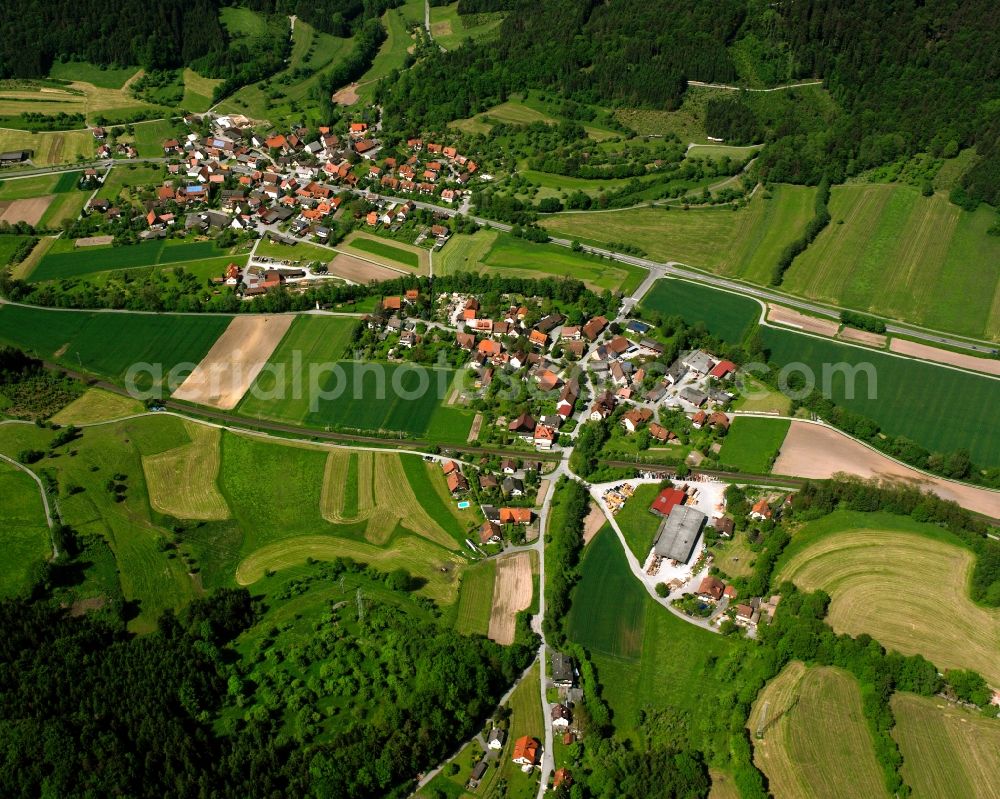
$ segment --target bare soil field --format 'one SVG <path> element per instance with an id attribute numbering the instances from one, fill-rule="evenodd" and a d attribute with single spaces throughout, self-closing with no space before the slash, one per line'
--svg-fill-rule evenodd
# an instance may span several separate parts
<path id="1" fill-rule="evenodd" d="M 483 423 L 483 416 L 481 413 L 477 413 L 475 417 L 467 437 L 467 443 L 471 443 L 477 440 Z"/>
<path id="2" fill-rule="evenodd" d="M 363 285 L 373 281 L 383 281 L 397 278 L 402 270 L 394 270 L 374 263 L 355 256 L 344 254 L 338 254 L 329 264 L 328 273 Z"/>
<path id="3" fill-rule="evenodd" d="M 359 97 L 357 90 L 358 88 L 358 83 L 353 83 L 333 93 L 332 98 L 334 103 L 347 106 L 353 105 L 358 101 Z"/>
<path id="4" fill-rule="evenodd" d="M 767 321 L 830 337 L 835 336 L 840 326 L 836 321 L 823 319 L 806 315 L 787 307 L 768 304 Z"/>
<path id="5" fill-rule="evenodd" d="M 879 348 L 884 348 L 888 338 L 884 335 L 861 330 L 847 326 L 845 326 L 837 336 L 837 338 L 843 340 L 861 344 L 867 346 Z"/>
<path id="6" fill-rule="evenodd" d="M 1000 376 L 1000 360 L 976 357 L 934 347 L 903 339 L 893 338 L 889 346 L 890 351 L 926 360 L 958 367 L 974 371 Z"/>
<path id="7" fill-rule="evenodd" d="M 584 519 L 583 536 L 583 542 L 585 547 L 593 539 L 606 522 L 606 518 L 603 512 L 596 503 L 591 502 L 589 513 Z"/>
<path id="8" fill-rule="evenodd" d="M 295 319 L 293 314 L 282 315 L 236 316 L 201 362 L 174 393 L 174 398 L 228 410 L 234 409 L 252 384 Z"/>
<path id="9" fill-rule="evenodd" d="M 529 607 L 531 603 L 533 590 L 530 554 L 525 551 L 513 555 L 499 558 L 497 562 L 492 608 L 489 625 L 488 637 L 500 644 L 508 645 L 514 642 L 516 614 Z"/>
<path id="10" fill-rule="evenodd" d="M 1000 492 L 930 476 L 892 460 L 834 429 L 802 421 L 792 421 L 788 432 L 772 470 L 773 474 L 808 478 L 827 479 L 840 472 L 868 479 L 875 478 L 889 482 L 904 483 L 935 494 L 943 499 L 952 500 L 970 510 L 1000 519 Z"/>
<path id="11" fill-rule="evenodd" d="M 33 226 L 38 224 L 53 199 L 53 194 L 39 197 L 0 202 L 0 222 L 6 222 L 12 224 L 19 222 L 24 222 Z"/>
<path id="12" fill-rule="evenodd" d="M 77 239 L 74 245 L 78 248 L 83 247 L 107 245 L 113 243 L 114 237 L 110 235 L 101 235 Z"/>

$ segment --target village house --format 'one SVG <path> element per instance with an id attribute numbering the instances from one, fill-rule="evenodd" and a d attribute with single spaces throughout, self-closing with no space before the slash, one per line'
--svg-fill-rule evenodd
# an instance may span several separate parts
<path id="1" fill-rule="evenodd" d="M 668 429 L 657 423 L 651 423 L 649 427 L 650 434 L 653 439 L 661 443 L 667 443 L 677 439 L 676 435 Z"/>
<path id="2" fill-rule="evenodd" d="M 614 411 L 617 401 L 613 395 L 609 392 L 605 392 L 599 396 L 591 406 L 590 419 L 593 421 L 599 421 L 608 417 Z"/>
<path id="3" fill-rule="evenodd" d="M 649 511 L 654 514 L 664 518 L 668 517 L 673 508 L 678 505 L 683 505 L 686 501 L 687 495 L 684 490 L 673 487 L 663 488 L 649 507 Z"/>
<path id="4" fill-rule="evenodd" d="M 502 749 L 506 739 L 506 733 L 504 730 L 497 728 L 492 728 L 488 734 L 486 740 L 487 748 L 493 750 L 500 750 Z"/>
<path id="5" fill-rule="evenodd" d="M 504 507 L 499 510 L 499 522 L 502 524 L 518 524 L 525 525 L 530 523 L 533 515 L 531 509 L 526 508 L 508 507 Z"/>
<path id="6" fill-rule="evenodd" d="M 553 729 L 559 731 L 564 731 L 569 728 L 572 722 L 572 713 L 569 708 L 561 704 L 555 704 L 552 708 L 550 714 Z"/>
<path id="7" fill-rule="evenodd" d="M 501 529 L 499 525 L 491 521 L 485 521 L 480 528 L 480 542 L 484 545 L 491 543 L 500 543 L 502 539 Z"/>
<path id="8" fill-rule="evenodd" d="M 557 432 L 552 428 L 546 425 L 540 424 L 536 426 L 534 433 L 534 444 L 536 448 L 546 450 L 551 449 L 556 440 Z"/>
<path id="9" fill-rule="evenodd" d="M 553 652 L 551 656 L 551 662 L 552 682 L 555 686 L 559 687 L 572 688 L 575 684 L 575 671 L 572 659 L 568 656 L 559 652 Z"/>
<path id="10" fill-rule="evenodd" d="M 501 484 L 501 489 L 504 495 L 510 497 L 519 497 L 524 495 L 524 484 L 522 480 L 512 475 L 506 475 Z"/>
<path id="11" fill-rule="evenodd" d="M 767 500 L 762 498 L 753 505 L 750 514 L 750 518 L 760 521 L 771 519 L 773 515 L 773 513 Z"/>
<path id="12" fill-rule="evenodd" d="M 468 490 L 468 483 L 465 477 L 460 472 L 456 471 L 448 475 L 447 480 L 448 489 L 452 495 L 465 492 Z"/>
<path id="13" fill-rule="evenodd" d="M 706 576 L 701 582 L 696 592 L 697 596 L 710 601 L 717 602 L 722 598 L 726 587 L 724 582 L 713 576 Z"/>
<path id="14" fill-rule="evenodd" d="M 508 424 L 508 431 L 529 438 L 534 435 L 536 424 L 534 418 L 526 411 Z"/>
<path id="15" fill-rule="evenodd" d="M 652 418 L 652 411 L 647 408 L 638 408 L 625 413 L 622 419 L 622 423 L 627 432 L 634 433 Z"/>
<path id="16" fill-rule="evenodd" d="M 735 526 L 734 520 L 725 516 L 712 519 L 712 526 L 721 538 L 731 538 L 734 532 Z"/>
<path id="17" fill-rule="evenodd" d="M 539 763 L 540 743 L 535 739 L 529 736 L 524 736 L 515 741 L 512 759 L 514 763 L 521 765 L 524 770 L 529 770 Z"/>
<path id="18" fill-rule="evenodd" d="M 608 320 L 602 316 L 598 316 L 593 318 L 584 325 L 582 331 L 583 335 L 587 340 L 592 342 L 598 338 L 608 324 Z"/>

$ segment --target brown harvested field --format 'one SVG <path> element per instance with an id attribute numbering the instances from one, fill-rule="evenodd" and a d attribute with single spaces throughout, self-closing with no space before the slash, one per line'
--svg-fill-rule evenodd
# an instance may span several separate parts
<path id="1" fill-rule="evenodd" d="M 969 370 L 1000 376 L 1000 360 L 983 358 L 950 351 L 922 344 L 904 339 L 893 338 L 889 348 L 893 352 L 939 363 L 950 365 Z"/>
<path id="2" fill-rule="evenodd" d="M 293 314 L 279 315 L 236 316 L 201 362 L 173 394 L 174 398 L 228 410 L 234 409 L 254 381 L 295 319 Z"/>
<path id="3" fill-rule="evenodd" d="M 347 106 L 353 105 L 358 101 L 359 97 L 357 90 L 358 88 L 358 83 L 353 83 L 333 93 L 332 98 L 334 103 Z"/>
<path id="4" fill-rule="evenodd" d="M 53 194 L 39 197 L 0 202 L 0 222 L 6 222 L 12 224 L 19 222 L 24 222 L 33 226 L 38 224 L 53 199 Z"/>
<path id="5" fill-rule="evenodd" d="M 78 248 L 83 247 L 98 246 L 112 244 L 114 240 L 114 237 L 110 235 L 101 235 L 77 239 L 74 244 Z"/>
<path id="6" fill-rule="evenodd" d="M 827 479 L 840 472 L 868 479 L 874 478 L 896 483 L 904 483 L 935 494 L 943 499 L 952 500 L 970 510 L 1000 519 L 1000 492 L 930 476 L 888 458 L 835 429 L 799 420 L 793 420 L 772 470 L 772 474 L 817 479 Z"/>
<path id="7" fill-rule="evenodd" d="M 838 322 L 806 315 L 785 306 L 768 304 L 767 320 L 782 325 L 825 336 L 835 336 L 840 326 Z"/>
<path id="8" fill-rule="evenodd" d="M 837 338 L 871 347 L 882 348 L 886 346 L 887 339 L 886 335 L 869 332 L 846 326 L 838 334 Z"/>
<path id="9" fill-rule="evenodd" d="M 467 437 L 467 443 L 471 443 L 477 440 L 483 423 L 483 416 L 481 413 L 477 413 L 475 417 L 469 433 Z"/>
<path id="10" fill-rule="evenodd" d="M 533 587 L 530 552 L 520 552 L 513 555 L 498 558 L 496 562 L 496 573 L 488 637 L 500 644 L 508 645 L 514 642 L 516 614 L 529 607 L 532 601 Z"/>
<path id="11" fill-rule="evenodd" d="M 339 254 L 329 263 L 328 274 L 341 277 L 358 284 L 364 285 L 372 281 L 383 281 L 397 278 L 404 271 L 391 269 L 356 256 L 345 254 Z"/>
<path id="12" fill-rule="evenodd" d="M 584 547 L 594 538 L 607 521 L 606 516 L 597 504 L 591 500 L 589 514 L 584 518 L 583 539 Z"/>

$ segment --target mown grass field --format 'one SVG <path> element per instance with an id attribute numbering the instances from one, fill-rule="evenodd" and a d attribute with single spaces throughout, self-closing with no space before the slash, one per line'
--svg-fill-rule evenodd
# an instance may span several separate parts
<path id="1" fill-rule="evenodd" d="M 26 236 L 8 235 L 4 235 L 0 237 L 0 265 L 5 265 L 9 262 L 11 257 L 20 245 L 30 237 Z"/>
<path id="2" fill-rule="evenodd" d="M 760 332 L 771 361 L 779 364 L 804 363 L 813 371 L 818 388 L 844 407 L 873 419 L 889 434 L 906 436 L 932 451 L 945 452 L 966 448 L 975 464 L 985 467 L 1000 466 L 1000 417 L 993 411 L 1000 403 L 1000 381 L 988 377 L 888 355 L 875 351 L 765 326 Z M 856 371 L 857 378 L 850 381 L 844 369 Z"/>
<path id="3" fill-rule="evenodd" d="M 768 473 L 788 431 L 790 422 L 783 419 L 773 419 L 740 417 L 735 419 L 724 441 L 718 457 L 721 463 L 736 470 L 753 474 L 764 474 Z"/>
<path id="4" fill-rule="evenodd" d="M 357 233 L 342 244 L 341 248 L 348 252 L 353 251 L 359 251 L 366 256 L 375 256 L 373 260 L 398 268 L 402 266 L 421 273 L 426 274 L 428 270 L 428 262 L 429 256 L 426 250 L 395 242 L 390 242 L 377 237 L 361 233 Z"/>
<path id="5" fill-rule="evenodd" d="M 888 648 L 907 654 L 921 654 L 940 668 L 967 668 L 979 671 L 992 684 L 1000 683 L 1000 611 L 973 604 L 968 586 L 975 555 L 937 527 L 892 515 L 839 512 L 802 527 L 783 556 L 776 573 L 807 590 L 823 589 L 833 597 L 827 619 L 836 632 L 867 633 Z"/>
<path id="6" fill-rule="evenodd" d="M 616 517 L 617 522 L 625 537 L 631 551 L 640 562 L 644 561 L 652 546 L 661 518 L 649 512 L 649 507 L 661 490 L 658 484 L 645 484 L 636 487 L 635 493 L 627 501 Z"/>
<path id="7" fill-rule="evenodd" d="M 118 68 L 110 67 L 105 67 L 87 62 L 74 61 L 66 62 L 56 61 L 51 66 L 49 76 L 57 80 L 80 81 L 92 84 L 96 87 L 110 89 L 121 89 L 125 82 L 135 75 L 138 70 L 135 66 Z"/>
<path id="8" fill-rule="evenodd" d="M 761 283 L 767 282 L 782 250 L 801 233 L 813 213 L 814 188 L 780 185 L 772 188 L 770 200 L 760 190 L 746 207 L 735 211 L 722 207 L 681 209 L 664 207 L 649 207 L 618 211 L 560 214 L 545 217 L 540 224 L 553 235 L 599 245 L 624 241 L 642 248 L 651 258 L 664 261 L 675 260 L 690 266 Z"/>
<path id="9" fill-rule="evenodd" d="M 710 333 L 729 343 L 736 344 L 741 342 L 760 316 L 762 306 L 755 300 L 686 281 L 673 279 L 661 279 L 656 282 L 642 300 L 641 307 L 668 316 L 680 316 L 687 324 L 703 323 Z"/>
<path id="10" fill-rule="evenodd" d="M 525 95 L 514 95 L 507 101 L 468 118 L 453 121 L 449 125 L 465 133 L 480 134 L 487 134 L 496 122 L 514 125 L 525 125 L 540 122 L 550 125 L 558 124 L 562 119 L 557 112 L 536 96 L 529 93 Z M 586 124 L 581 125 L 590 138 L 600 141 L 620 135 L 618 131 L 595 124 Z M 432 15 L 436 12 L 432 7 Z"/>
<path id="11" fill-rule="evenodd" d="M 210 241 L 196 242 L 178 242 L 162 240 L 121 247 L 103 246 L 76 248 L 73 242 L 60 240 L 45 255 L 31 274 L 31 279 L 36 282 L 83 276 L 102 272 L 166 264 L 181 264 L 185 262 L 225 257 L 226 253 Z"/>
<path id="12" fill-rule="evenodd" d="M 230 511 L 217 486 L 220 466 L 220 453 L 221 431 L 217 428 L 186 421 L 185 428 L 190 439 L 190 443 L 148 456 L 143 457 L 142 462 L 152 506 L 158 512 L 178 518 L 205 521 L 229 519 Z"/>
<path id="13" fill-rule="evenodd" d="M 670 707 L 696 715 L 711 704 L 720 684 L 714 669 L 715 660 L 725 656 L 734 644 L 730 640 L 703 630 L 678 618 L 655 602 L 632 576 L 617 537 L 606 527 L 589 545 L 583 561 L 582 576 L 573 592 L 570 625 L 571 639 L 590 647 L 604 695 L 615 713 L 614 723 L 619 734 L 628 737 L 634 734 L 638 711 L 644 707 Z M 602 645 L 636 653 L 630 656 L 612 654 L 598 649 Z M 641 644 L 637 653 L 632 643 L 636 640 Z M 582 608 L 592 609 L 589 620 Z"/>
<path id="14" fill-rule="evenodd" d="M 896 184 L 862 184 L 833 187 L 830 206 L 832 222 L 794 263 L 787 273 L 782 287 L 793 293 L 950 332 L 1000 340 L 1000 239 L 985 233 L 996 220 L 996 211 L 984 205 L 971 214 L 950 203 L 944 192 L 924 198 L 917 188 Z"/>
<path id="15" fill-rule="evenodd" d="M 0 597 L 5 598 L 17 595 L 27 588 L 33 568 L 52 555 L 49 529 L 47 525 L 39 487 L 29 475 L 5 462 L 0 462 L 0 516 L 3 520 L 3 567 L 0 571 Z"/>
<path id="16" fill-rule="evenodd" d="M 46 166 L 76 162 L 80 156 L 88 160 L 93 159 L 95 150 L 93 136 L 89 130 L 81 130 L 33 133 L 25 131 L 6 128 L 0 128 L 0 151 L 27 149 L 33 150 L 32 162 L 37 166 Z"/>
<path id="17" fill-rule="evenodd" d="M 123 189 L 141 186 L 152 188 L 161 185 L 166 175 L 165 169 L 161 165 L 153 164 L 130 164 L 126 165 L 116 165 L 108 174 L 97 194 L 99 198 L 115 200 L 122 196 Z"/>
<path id="18" fill-rule="evenodd" d="M 418 16 L 422 26 L 423 14 L 423 3 L 419 0 L 406 0 L 400 7 L 388 9 L 383 15 L 381 20 L 388 36 L 382 44 L 370 67 L 357 81 L 359 95 L 367 101 L 374 96 L 375 83 L 395 70 L 404 69 L 410 49 L 414 46 L 414 41 L 407 30 L 411 20 Z"/>
<path id="19" fill-rule="evenodd" d="M 103 74 L 89 65 L 75 65 L 83 67 L 80 74 L 69 74 L 58 81 L 20 80 L 15 79 L 6 82 L 0 90 L 0 117 L 14 117 L 26 113 L 59 114 L 83 114 L 89 122 L 101 115 L 115 119 L 120 119 L 135 111 L 166 110 L 157 105 L 134 97 L 118 78 L 125 70 L 112 72 L 113 77 L 102 80 L 108 73 Z M 88 76 L 100 80 L 103 86 L 88 81 Z M 137 72 L 137 68 L 131 68 L 129 77 Z M 66 73 L 73 71 L 65 68 Z"/>
<path id="20" fill-rule="evenodd" d="M 971 799 L 990 799 L 995 796 L 1000 779 L 1000 721 L 976 714 L 935 697 L 929 698 L 903 693 L 893 695 L 891 705 L 896 722 L 893 733 L 903 756 L 902 776 L 911 789 L 914 799 L 933 799 L 946 796 L 959 796 Z"/>
<path id="21" fill-rule="evenodd" d="M 345 355 L 356 321 L 326 317 L 298 317 L 237 409 L 242 415 L 285 421 L 316 427 L 376 431 L 381 430 L 405 433 L 418 437 L 434 430 L 464 441 L 471 423 L 469 413 L 441 405 L 450 393 L 454 372 L 450 370 L 428 369 L 407 364 L 365 363 L 346 360 Z"/>
<path id="22" fill-rule="evenodd" d="M 846 672 L 830 667 L 806 667 L 800 662 L 792 662 L 766 686 L 757 697 L 747 724 L 754 749 L 754 762 L 767 776 L 770 789 L 775 796 L 839 799 L 846 796 L 871 798 L 887 796 L 871 738 L 862 710 L 861 695 L 856 680 Z M 762 728 L 763 738 L 756 737 L 758 728 Z"/>
<path id="23" fill-rule="evenodd" d="M 190 68 L 185 68 L 183 72 L 184 92 L 182 103 L 182 108 L 191 112 L 200 113 L 208 110 L 212 103 L 213 91 L 223 80 L 204 77 Z"/>
<path id="24" fill-rule="evenodd" d="M 461 271 L 475 271 L 507 276 L 540 279 L 548 276 L 573 278 L 584 282 L 589 288 L 599 291 L 606 289 L 631 294 L 641 283 L 647 273 L 641 268 L 602 259 L 553 245 L 532 243 L 500 232 L 481 230 L 470 236 L 462 235 L 452 237 L 435 261 L 435 273 L 451 274 Z"/>
<path id="25" fill-rule="evenodd" d="M 496 567 L 496 560 L 489 560 L 470 567 L 463 573 L 457 608 L 455 628 L 459 633 L 486 635 L 488 630 L 493 598 Z"/>
<path id="26" fill-rule="evenodd" d="M 431 6 L 431 33 L 435 41 L 446 50 L 452 50 L 464 43 L 466 39 L 478 40 L 489 37 L 496 30 L 503 18 L 503 14 L 495 13 L 464 15 L 458 15 L 458 3 L 452 3 L 446 6 Z"/>
<path id="27" fill-rule="evenodd" d="M 231 320 L 225 316 L 182 316 L 45 310 L 5 305 L 0 307 L 0 341 L 32 351 L 40 357 L 118 381 L 123 380 L 132 364 L 162 365 L 164 378 L 178 364 L 189 364 L 191 368 L 201 360 Z M 137 387 L 148 388 L 154 380 L 147 374 L 137 376 Z"/>
<path id="28" fill-rule="evenodd" d="M 70 424 L 81 425 L 121 418 L 125 416 L 145 412 L 145 407 L 141 402 L 98 388 L 91 388 L 52 417 L 52 421 L 61 425 Z"/>
<path id="29" fill-rule="evenodd" d="M 0 200 L 15 200 L 68 192 L 74 189 L 81 173 L 76 170 L 21 178 L 0 180 Z"/>
<path id="30" fill-rule="evenodd" d="M 285 244 L 268 239 L 262 239 L 257 245 L 254 255 L 293 261 L 307 262 L 318 261 L 325 263 L 329 262 L 336 255 L 332 250 L 306 242 L 298 241 L 293 245 Z"/>

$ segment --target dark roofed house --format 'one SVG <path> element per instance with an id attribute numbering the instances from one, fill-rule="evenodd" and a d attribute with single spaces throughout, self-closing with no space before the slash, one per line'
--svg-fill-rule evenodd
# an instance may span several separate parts
<path id="1" fill-rule="evenodd" d="M 552 708 L 550 713 L 553 729 L 567 729 L 572 722 L 572 713 L 569 708 L 561 704 L 555 704 Z"/>
<path id="2" fill-rule="evenodd" d="M 492 474 L 486 473 L 479 476 L 479 480 L 480 488 L 485 491 L 494 489 L 498 487 L 497 477 Z"/>
<path id="3" fill-rule="evenodd" d="M 734 532 L 734 520 L 724 516 L 719 518 L 713 519 L 712 524 L 713 527 L 721 537 L 731 538 Z"/>
<path id="4" fill-rule="evenodd" d="M 485 521 L 480 528 L 480 540 L 482 544 L 495 543 L 499 543 L 502 539 L 500 526 L 496 523 L 491 521 Z"/>
<path id="5" fill-rule="evenodd" d="M 533 435 L 536 426 L 536 422 L 528 412 L 525 412 L 508 424 L 508 431 L 524 435 Z"/>
<path id="6" fill-rule="evenodd" d="M 572 687 L 575 683 L 575 671 L 572 659 L 566 655 L 559 652 L 553 652 L 551 657 L 552 673 L 552 681 L 554 685 L 562 687 Z"/>
<path id="7" fill-rule="evenodd" d="M 469 786 L 475 789 L 487 772 L 488 764 L 487 760 L 483 759 L 478 762 L 472 770 L 469 781 Z"/>
<path id="8" fill-rule="evenodd" d="M 661 523 L 659 532 L 653 548 L 656 555 L 680 563 L 689 562 L 702 528 L 707 518 L 705 514 L 692 507 L 677 505 L 672 508 L 669 516 Z"/>

